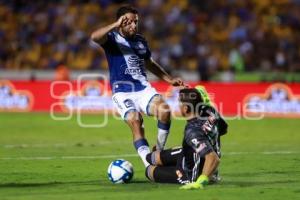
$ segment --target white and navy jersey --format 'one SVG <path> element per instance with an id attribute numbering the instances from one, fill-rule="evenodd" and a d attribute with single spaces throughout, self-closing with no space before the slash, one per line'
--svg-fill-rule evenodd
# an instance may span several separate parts
<path id="1" fill-rule="evenodd" d="M 117 32 L 113 31 L 107 34 L 107 41 L 101 45 L 104 48 L 108 62 L 110 75 L 110 82 L 113 93 L 122 92 L 133 92 L 140 91 L 144 89 L 148 86 L 150 86 L 145 71 L 145 60 L 150 59 L 151 55 L 150 50 L 146 41 L 142 36 L 138 34 L 131 38 L 125 38 Z"/>

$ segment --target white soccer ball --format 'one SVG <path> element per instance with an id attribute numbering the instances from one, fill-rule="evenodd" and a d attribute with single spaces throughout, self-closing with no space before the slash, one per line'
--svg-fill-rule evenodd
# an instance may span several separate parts
<path id="1" fill-rule="evenodd" d="M 132 178 L 134 173 L 132 164 L 131 163 L 127 161 L 122 159 L 117 159 L 119 160 L 113 160 L 115 161 L 111 162 L 108 168 L 108 177 L 111 182 L 117 184 L 124 183 L 128 183 Z"/>

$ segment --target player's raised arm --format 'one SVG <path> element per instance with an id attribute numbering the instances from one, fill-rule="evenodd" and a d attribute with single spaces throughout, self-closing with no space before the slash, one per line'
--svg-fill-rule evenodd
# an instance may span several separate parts
<path id="1" fill-rule="evenodd" d="M 172 78 L 160 65 L 151 58 L 146 60 L 146 68 L 151 72 L 157 76 L 159 78 L 165 81 L 174 86 L 181 86 L 185 87 L 186 86 L 183 81 L 179 78 Z"/>
<path id="2" fill-rule="evenodd" d="M 113 23 L 106 26 L 100 28 L 91 33 L 91 39 L 95 42 L 99 43 L 100 44 L 104 44 L 106 42 L 107 38 L 107 34 L 112 30 L 126 24 L 128 22 L 128 18 L 127 20 L 126 16 L 121 16 L 117 21 Z"/>

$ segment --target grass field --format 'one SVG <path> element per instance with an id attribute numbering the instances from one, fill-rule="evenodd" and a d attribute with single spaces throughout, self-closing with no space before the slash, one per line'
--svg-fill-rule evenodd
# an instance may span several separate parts
<path id="1" fill-rule="evenodd" d="M 229 121 L 230 128 L 229 134 L 223 137 L 223 155 L 220 170 L 223 179 L 220 184 L 209 186 L 203 190 L 191 191 L 180 191 L 177 185 L 165 184 L 156 184 L 148 182 L 144 175 L 144 171 L 142 163 L 136 155 L 132 142 L 131 134 L 125 123 L 109 118 L 106 128 L 83 128 L 78 125 L 75 117 L 67 121 L 53 121 L 47 113 L 26 114 L 18 113 L 0 113 L 0 199 L 18 200 L 76 199 L 181 199 L 189 200 L 194 199 L 213 200 L 224 199 L 233 200 L 237 199 L 290 200 L 300 199 L 300 119 L 266 119 L 257 121 L 237 120 Z M 106 171 L 110 162 L 117 158 L 124 158 L 133 163 L 135 171 L 134 178 L 130 184 L 122 185 L 112 185 L 107 178 Z M 181 143 L 182 131 L 185 121 L 173 121 L 171 132 L 167 145 L 170 147 Z M 151 118 L 146 118 L 145 123 L 147 136 L 149 143 L 154 144 L 156 133 L 156 122 Z M 94 115 L 87 115 L 82 118 L 87 123 L 99 122 L 104 116 Z"/>

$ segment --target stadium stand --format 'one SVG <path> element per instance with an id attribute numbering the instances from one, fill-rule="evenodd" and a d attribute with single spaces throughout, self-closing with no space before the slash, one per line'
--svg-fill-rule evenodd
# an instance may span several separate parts
<path id="1" fill-rule="evenodd" d="M 206 81 L 211 80 L 218 72 L 222 72 L 222 80 L 232 80 L 233 73 L 252 72 L 259 72 L 276 74 L 287 73 L 293 74 L 300 71 L 300 0 L 250 0 L 246 1 L 232 0 L 204 0 L 200 2 L 196 0 L 155 0 L 151 1 L 145 0 L 128 1 L 96 0 L 80 1 L 82 0 L 46 1 L 18 0 L 1 0 L 0 5 L 0 70 L 22 70 L 26 69 L 43 70 L 53 70 L 63 65 L 72 70 L 108 70 L 104 52 L 96 49 L 89 44 L 89 35 L 96 27 L 115 21 L 115 10 L 123 3 L 130 3 L 138 8 L 141 16 L 140 30 L 146 37 L 152 50 L 152 56 L 171 72 L 183 70 L 198 73 L 200 79 Z"/>

